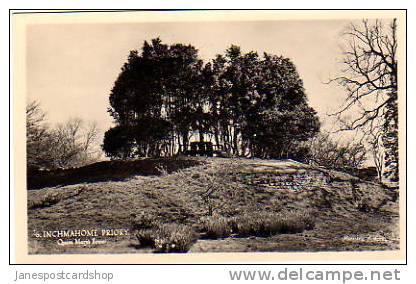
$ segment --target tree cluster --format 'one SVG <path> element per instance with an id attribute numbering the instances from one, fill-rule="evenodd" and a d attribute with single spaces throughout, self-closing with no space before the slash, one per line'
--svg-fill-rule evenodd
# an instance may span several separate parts
<path id="1" fill-rule="evenodd" d="M 319 131 L 320 124 L 315 112 L 308 104 L 303 85 L 294 65 L 288 58 L 267 54 L 260 56 L 255 52 L 243 53 L 238 46 L 233 45 L 227 49 L 224 55 L 218 55 L 212 60 L 205 63 L 199 58 L 197 49 L 191 45 L 175 44 L 171 45 L 163 44 L 160 39 L 153 39 L 150 43 L 145 41 L 141 51 L 132 50 L 111 91 L 109 112 L 117 124 L 105 133 L 103 149 L 110 158 L 129 158 L 143 156 L 171 156 L 188 150 L 190 141 L 210 141 L 218 148 L 230 155 L 237 156 L 271 158 L 289 158 L 297 155 L 296 150 L 298 145 L 312 137 Z"/>

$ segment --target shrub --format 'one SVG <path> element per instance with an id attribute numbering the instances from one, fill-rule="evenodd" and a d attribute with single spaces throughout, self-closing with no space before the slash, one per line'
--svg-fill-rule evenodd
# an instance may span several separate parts
<path id="1" fill-rule="evenodd" d="M 142 214 L 138 216 L 134 216 L 134 217 L 131 222 L 131 229 L 136 231 L 136 236 L 140 244 L 140 246 L 145 247 L 154 247 L 155 231 L 158 227 L 159 223 L 155 218 L 154 216 L 146 214 Z"/>
<path id="2" fill-rule="evenodd" d="M 200 225 L 200 230 L 206 234 L 204 235 L 208 238 L 221 238 L 230 236 L 232 232 L 232 228 L 231 227 L 228 219 L 223 217 L 211 217 L 203 219 Z"/>
<path id="3" fill-rule="evenodd" d="M 149 246 L 154 248 L 154 252 L 163 253 L 186 253 L 197 240 L 197 235 L 190 226 L 173 224 L 163 224 L 156 227 L 157 228 L 146 229 L 142 229 L 137 231 L 136 236 L 140 242 L 140 246 Z"/>
<path id="4" fill-rule="evenodd" d="M 155 252 L 166 253 L 174 252 L 183 253 L 187 252 L 196 241 L 198 237 L 191 227 L 185 225 L 179 224 L 165 224 L 160 226 L 156 232 L 155 243 Z"/>
<path id="5" fill-rule="evenodd" d="M 140 246 L 144 247 L 148 246 L 150 247 L 154 247 L 155 245 L 155 231 L 152 229 L 144 229 L 142 230 L 138 230 L 136 234 L 136 236 L 140 244 Z"/>
<path id="6" fill-rule="evenodd" d="M 133 230 L 141 230 L 154 228 L 158 227 L 159 223 L 159 222 L 155 217 L 155 216 L 147 214 L 142 214 L 138 216 L 136 216 L 132 219 L 131 224 Z"/>

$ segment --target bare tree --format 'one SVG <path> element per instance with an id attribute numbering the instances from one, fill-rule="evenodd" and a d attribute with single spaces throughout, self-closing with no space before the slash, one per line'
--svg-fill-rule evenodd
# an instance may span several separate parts
<path id="1" fill-rule="evenodd" d="M 97 140 L 98 133 L 98 129 L 96 121 L 89 123 L 86 128 L 85 133 L 84 143 L 83 145 L 84 151 L 89 151 Z"/>
<path id="2" fill-rule="evenodd" d="M 381 130 L 384 153 L 384 177 L 392 182 L 398 182 L 398 121 L 397 90 L 397 22 L 394 18 L 388 25 L 380 20 L 363 20 L 360 25 L 351 24 L 344 34 L 347 39 L 347 47 L 344 53 L 343 63 L 346 67 L 343 71 L 344 76 L 333 79 L 347 90 L 347 97 L 343 106 L 339 111 L 333 114 L 338 117 L 342 125 L 340 130 L 354 130 L 361 129 L 366 134 Z M 353 112 L 359 114 L 352 117 Z"/>
<path id="3" fill-rule="evenodd" d="M 65 168 L 78 165 L 79 154 L 82 150 L 81 146 L 78 142 L 80 134 L 79 133 L 81 122 L 81 120 L 77 119 L 71 119 L 64 123 L 58 123 L 53 130 L 54 138 L 54 143 L 52 149 L 56 168 Z"/>
<path id="4" fill-rule="evenodd" d="M 54 156 L 55 166 L 61 168 L 80 166 L 93 162 L 98 158 L 97 154 L 93 147 L 96 143 L 98 130 L 95 122 L 87 124 L 82 120 L 78 118 L 74 118 L 62 123 L 57 124 L 53 131 L 54 139 L 53 147 L 51 147 Z"/>
<path id="5" fill-rule="evenodd" d="M 384 157 L 382 141 L 382 133 L 380 130 L 379 132 L 373 133 L 374 132 L 369 133 L 368 140 L 370 146 L 369 148 L 373 162 L 377 172 L 377 178 L 379 182 L 382 182 L 383 166 Z"/>
<path id="6" fill-rule="evenodd" d="M 308 149 L 308 159 L 310 163 L 326 167 L 326 168 L 340 170 L 355 174 L 362 166 L 366 159 L 366 152 L 364 146 L 360 143 L 346 140 L 342 142 L 331 139 L 329 133 L 323 133 L 317 134 L 317 136 L 305 143 L 305 145 Z"/>
<path id="7" fill-rule="evenodd" d="M 101 157 L 101 152 L 97 137 L 99 132 L 96 122 L 86 123 L 78 118 L 70 119 L 64 123 L 58 123 L 52 128 L 46 122 L 46 114 L 41 108 L 39 102 L 33 101 L 27 104 L 26 110 L 27 154 L 27 165 L 29 169 L 50 169 L 80 166 L 97 161 Z"/>
<path id="8" fill-rule="evenodd" d="M 26 109 L 26 138 L 27 136 L 26 144 L 27 164 L 29 169 L 32 168 L 50 168 L 53 162 L 50 150 L 51 138 L 51 134 L 46 124 L 45 119 L 46 114 L 41 108 L 39 102 L 35 101 L 28 102 Z"/>

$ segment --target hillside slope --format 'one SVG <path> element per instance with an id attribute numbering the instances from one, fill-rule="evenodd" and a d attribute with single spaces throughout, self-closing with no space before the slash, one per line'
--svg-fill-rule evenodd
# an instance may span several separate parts
<path id="1" fill-rule="evenodd" d="M 170 173 L 161 171 L 159 175 L 145 176 L 136 175 L 115 181 L 103 181 L 44 188 L 28 191 L 28 225 L 30 253 L 78 253 L 109 252 L 113 253 L 138 252 L 149 252 L 149 248 L 139 248 L 131 226 L 137 218 L 151 218 L 163 223 L 185 224 L 194 226 L 207 215 L 230 217 L 266 212 L 272 214 L 284 211 L 307 212 L 315 218 L 315 229 L 293 234 L 279 234 L 267 237 L 232 237 L 215 240 L 200 239 L 191 248 L 190 252 L 223 251 L 300 251 L 343 250 L 377 250 L 398 249 L 399 244 L 398 231 L 398 195 L 376 184 L 365 182 L 347 174 L 313 167 L 289 160 L 282 161 L 274 160 L 204 158 L 197 158 L 198 165 L 181 169 Z M 33 233 L 54 230 L 87 229 L 92 228 L 112 228 L 129 229 L 130 235 L 120 237 L 107 237 L 107 244 L 87 246 L 57 246 L 55 240 L 36 237 Z"/>

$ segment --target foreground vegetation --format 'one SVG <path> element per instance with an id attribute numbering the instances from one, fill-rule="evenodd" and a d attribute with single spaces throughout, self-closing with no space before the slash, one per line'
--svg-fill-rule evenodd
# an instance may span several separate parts
<path id="1" fill-rule="evenodd" d="M 133 175 L 128 178 L 51 187 L 28 191 L 29 240 L 31 253 L 124 253 L 169 252 L 286 251 L 375 250 L 398 249 L 398 194 L 373 183 L 365 182 L 347 174 L 309 166 L 289 160 L 283 161 L 276 160 L 197 158 L 194 166 L 178 169 L 172 172 L 162 171 L 150 176 Z M 77 229 L 82 228 L 129 228 L 129 235 L 115 238 L 108 237 L 106 244 L 83 247 L 57 246 L 55 240 L 36 239 L 30 232 L 46 230 Z"/>

